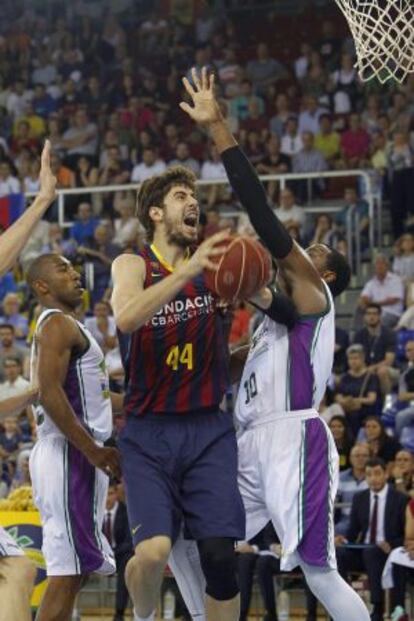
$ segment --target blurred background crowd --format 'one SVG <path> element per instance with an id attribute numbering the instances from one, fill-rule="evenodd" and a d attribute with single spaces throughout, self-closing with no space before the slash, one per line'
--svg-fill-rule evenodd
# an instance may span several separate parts
<path id="1" fill-rule="evenodd" d="M 221 2 L 214 8 L 191 0 L 161 0 L 157 2 L 85 0 L 64 4 L 57 0 L 44 6 L 22 0 L 3 1 L 0 29 L 0 196 L 36 193 L 38 189 L 39 154 L 46 135 L 53 146 L 52 165 L 60 189 L 81 188 L 81 193 L 66 196 L 63 217 L 56 204 L 34 232 L 15 270 L 0 279 L 0 399 L 16 394 L 28 385 L 29 353 L 34 325 L 40 310 L 31 299 L 24 280 L 25 269 L 35 257 L 46 252 L 60 252 L 83 271 L 87 292 L 79 315 L 104 349 L 114 391 L 122 389 L 123 373 L 110 303 L 112 260 L 121 252 L 137 252 L 144 242 L 143 230 L 135 214 L 136 184 L 171 165 L 189 166 L 200 180 L 211 182 L 200 187 L 200 240 L 227 226 L 242 234 L 254 234 L 226 183 L 225 173 L 216 149 L 177 106 L 184 97 L 181 79 L 193 66 L 214 71 L 224 116 L 259 174 L 314 173 L 360 169 L 369 172 L 375 191 L 384 206 L 385 237 L 379 241 L 383 252 L 373 255 L 369 240 L 370 214 L 364 184 L 349 175 L 331 179 L 265 181 L 270 204 L 299 243 L 326 242 L 346 254 L 350 251 L 346 230 L 347 211 L 351 206 L 358 215 L 358 230 L 352 231 L 361 244 L 363 268 L 346 299 L 352 301 L 351 314 L 338 322 L 334 374 L 320 411 L 332 430 L 341 457 L 341 478 L 336 535 L 346 535 L 354 493 L 369 488 L 364 464 L 373 457 L 394 489 L 409 499 L 414 493 L 414 75 L 402 85 L 361 84 L 354 66 L 354 47 L 343 18 L 330 2 L 266 3 Z M 0 430 L 0 498 L 5 498 L 15 489 L 29 484 L 28 457 L 35 438 L 30 412 L 22 412 L 18 418 L 8 417 Z M 227 310 L 230 348 L 247 342 L 262 317 L 252 306 L 241 303 Z M 338 208 L 333 212 L 322 208 L 333 204 Z"/>

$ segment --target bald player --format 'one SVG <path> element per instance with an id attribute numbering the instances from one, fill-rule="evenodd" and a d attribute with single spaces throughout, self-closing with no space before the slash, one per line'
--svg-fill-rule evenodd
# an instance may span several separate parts
<path id="1" fill-rule="evenodd" d="M 67 259 L 57 254 L 45 254 L 36 259 L 28 270 L 27 281 L 43 310 L 37 321 L 32 346 L 31 375 L 39 384 L 39 404 L 34 408 L 37 431 L 37 440 L 30 457 L 30 469 L 35 503 L 40 511 L 43 529 L 43 554 L 46 564 L 48 583 L 37 617 L 37 621 L 70 621 L 76 597 L 86 577 L 91 573 L 112 574 L 116 568 L 111 547 L 101 531 L 110 475 L 120 479 L 118 450 L 102 445 L 112 434 L 112 406 L 117 410 L 122 410 L 123 396 L 109 392 L 109 379 L 103 352 L 93 336 L 76 318 L 75 312 L 82 300 L 83 291 L 79 274 Z"/>
<path id="2" fill-rule="evenodd" d="M 4 529 L 0 527 L 0 598 L 2 615 L 9 621 L 27 621 L 31 620 L 30 603 L 30 597 L 33 587 L 36 571 L 33 564 Z M 50 142 L 46 141 L 41 158 L 40 183 L 40 191 L 33 203 L 17 221 L 0 236 L 0 277 L 10 270 L 13 266 L 35 227 L 55 199 L 56 195 L 56 180 L 50 169 Z M 30 388 L 27 392 L 9 399 L 0 403 L 0 417 L 20 412 L 33 401 L 37 393 L 37 388 Z"/>

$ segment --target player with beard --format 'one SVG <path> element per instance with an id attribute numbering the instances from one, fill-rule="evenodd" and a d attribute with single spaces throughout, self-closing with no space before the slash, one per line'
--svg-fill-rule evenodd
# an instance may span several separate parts
<path id="1" fill-rule="evenodd" d="M 211 260 L 224 252 L 220 245 L 229 234 L 222 232 L 206 240 L 196 249 L 199 209 L 195 193 L 195 177 L 191 171 L 177 166 L 142 183 L 137 199 L 137 213 L 147 233 L 148 244 L 138 256 L 126 254 L 114 260 L 112 305 L 119 330 L 126 377 L 125 407 L 127 422 L 119 441 L 130 525 L 136 552 L 126 568 L 126 582 L 134 604 L 136 620 L 152 619 L 158 599 L 165 566 L 183 522 L 186 536 L 197 541 L 206 584 L 207 618 L 211 621 L 237 621 L 239 614 L 239 595 L 235 572 L 234 540 L 244 537 L 244 513 L 237 485 L 237 455 L 235 434 L 231 415 L 219 411 L 219 404 L 228 385 L 227 346 L 215 300 L 206 285 L 203 269 L 216 267 Z"/>

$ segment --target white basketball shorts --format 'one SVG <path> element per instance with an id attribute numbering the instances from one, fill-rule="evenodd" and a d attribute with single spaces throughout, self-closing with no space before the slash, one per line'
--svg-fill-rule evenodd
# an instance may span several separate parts
<path id="1" fill-rule="evenodd" d="M 46 562 L 47 574 L 51 576 L 68 575 L 86 575 L 93 573 L 112 574 L 115 570 L 115 564 L 111 547 L 103 534 L 102 529 L 108 486 L 108 477 L 101 471 L 93 467 L 82 453 L 61 436 L 53 435 L 40 439 L 35 445 L 30 457 L 30 471 L 32 482 L 34 501 L 40 512 L 43 530 L 43 540 L 42 551 Z"/>
<path id="2" fill-rule="evenodd" d="M 337 450 L 330 430 L 314 409 L 284 413 L 266 418 L 239 432 L 238 438 L 239 458 L 239 485 L 246 511 L 246 538 L 250 539 L 256 534 L 271 520 L 280 539 L 282 547 L 281 569 L 290 571 L 302 561 L 312 566 L 337 568 L 334 543 L 334 503 L 338 484 L 339 462 Z"/>

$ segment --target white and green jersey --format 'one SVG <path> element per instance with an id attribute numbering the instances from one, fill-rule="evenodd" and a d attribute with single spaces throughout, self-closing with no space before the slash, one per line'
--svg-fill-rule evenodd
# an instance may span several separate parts
<path id="1" fill-rule="evenodd" d="M 328 307 L 324 314 L 301 316 L 290 331 L 284 326 L 266 316 L 253 336 L 250 351 L 245 365 L 236 403 L 236 418 L 241 427 L 247 427 L 262 418 L 286 412 L 318 409 L 324 395 L 332 370 L 335 341 L 335 314 L 332 295 L 325 284 Z"/>
<path id="2" fill-rule="evenodd" d="M 70 404 L 78 419 L 90 432 L 97 441 L 105 441 L 110 437 L 112 430 L 112 411 L 109 388 L 109 377 L 106 369 L 104 355 L 93 335 L 79 322 L 74 319 L 89 346 L 83 354 L 71 358 L 63 388 Z M 37 434 L 39 438 L 51 435 L 63 435 L 42 406 L 38 405 L 33 407 L 37 428 Z M 36 383 L 37 333 L 41 325 L 50 315 L 62 312 L 58 309 L 47 309 L 40 314 L 36 325 L 31 354 L 31 380 Z"/>

